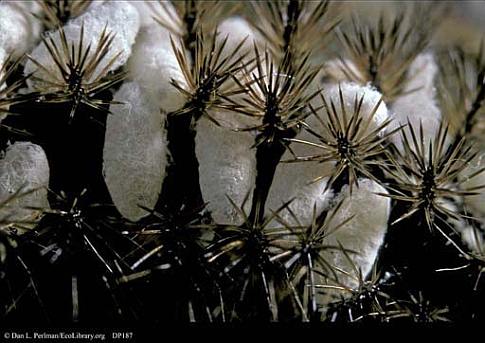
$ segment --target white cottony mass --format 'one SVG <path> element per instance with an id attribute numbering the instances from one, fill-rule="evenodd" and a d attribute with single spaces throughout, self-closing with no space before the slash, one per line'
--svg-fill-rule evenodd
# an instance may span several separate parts
<path id="1" fill-rule="evenodd" d="M 197 122 L 196 147 L 196 154 L 199 164 L 199 174 L 200 186 L 204 201 L 208 203 L 207 208 L 216 222 L 236 224 L 243 220 L 227 198 L 230 197 L 236 205 L 241 206 L 245 197 L 252 192 L 255 183 L 256 171 L 256 164 L 255 149 L 251 149 L 255 139 L 252 134 L 245 132 L 235 132 L 225 127 L 219 127 L 207 119 L 203 117 Z M 244 210 L 249 211 L 251 204 L 251 196 L 249 196 Z M 227 117 L 235 115 L 227 112 Z"/>
<path id="2" fill-rule="evenodd" d="M 49 165 L 45 154 L 43 150 L 40 146 L 27 142 L 18 142 L 8 147 L 3 158 L 0 161 L 0 204 L 4 204 L 0 209 L 0 221 L 13 222 L 17 222 L 23 227 L 30 227 L 32 223 L 36 221 L 42 209 L 47 209 L 49 206 L 47 198 L 47 190 L 49 183 Z M 29 209 L 25 207 L 37 208 L 40 210 Z"/>
<path id="3" fill-rule="evenodd" d="M 408 71 L 409 79 L 403 92 L 410 92 L 396 98 L 391 107 L 393 119 L 388 129 L 398 128 L 401 125 L 407 125 L 409 121 L 416 131 L 422 124 L 425 141 L 427 142 L 436 136 L 441 120 L 441 113 L 436 101 L 436 90 L 434 84 L 434 79 L 438 69 L 434 57 L 431 53 L 424 53 L 417 56 L 410 66 Z M 396 134 L 390 137 L 398 148 L 402 148 L 401 134 Z M 408 129 L 406 129 L 402 132 L 409 135 Z M 426 150 L 428 146 L 426 143 Z"/>
<path id="4" fill-rule="evenodd" d="M 218 27 L 218 31 L 221 41 L 227 37 L 227 43 L 224 51 L 227 55 L 231 55 L 235 48 L 244 40 L 244 43 L 240 51 L 242 54 L 251 52 L 253 48 L 253 43 L 258 43 L 258 38 L 251 25 L 243 18 L 238 16 L 234 16 L 226 19 L 220 23 Z"/>
<path id="5" fill-rule="evenodd" d="M 323 175 L 328 174 L 332 167 L 330 163 L 306 162 L 300 163 L 280 163 L 276 170 L 274 179 L 269 194 L 267 202 L 267 209 L 275 211 L 288 201 L 292 200 L 289 207 L 297 216 L 302 225 L 308 225 L 312 222 L 314 204 L 318 214 L 328 205 L 329 200 L 334 195 L 331 190 L 324 191 L 327 185 L 328 178 L 324 178 L 313 183 L 313 181 Z M 290 220 L 290 215 L 288 211 L 283 210 L 280 214 L 285 220 Z M 291 159 L 291 154 L 287 151 L 282 159 Z"/>
<path id="6" fill-rule="evenodd" d="M 349 252 L 350 262 L 343 252 L 331 249 L 322 251 L 321 256 L 331 265 L 336 266 L 350 274 L 338 273 L 339 279 L 338 285 L 354 289 L 359 286 L 359 276 L 356 270 L 360 270 L 364 279 L 372 269 L 384 240 L 387 229 L 391 206 L 391 202 L 389 198 L 376 194 L 381 193 L 387 194 L 386 190 L 374 181 L 366 179 L 359 179 L 359 187 L 354 188 L 351 195 L 345 185 L 336 200 L 344 199 L 342 206 L 332 221 L 332 225 L 338 225 L 351 217 L 350 221 L 328 236 L 324 244 L 335 245 L 341 244 L 343 248 L 356 253 Z M 327 304 L 344 296 L 348 296 L 349 292 L 329 291 L 321 297 L 321 304 Z"/>
<path id="7" fill-rule="evenodd" d="M 129 77 L 137 82 L 143 87 L 152 93 L 153 101 L 158 102 L 162 109 L 167 112 L 174 111 L 183 106 L 186 100 L 182 93 L 171 84 L 172 79 L 178 82 L 179 85 L 185 87 L 186 82 L 170 42 L 168 31 L 157 24 L 157 26 L 152 26 L 142 29 L 133 48 L 133 53 L 128 62 Z"/>
<path id="8" fill-rule="evenodd" d="M 370 117 L 382 96 L 380 92 L 369 86 L 362 86 L 356 83 L 350 82 L 341 82 L 343 83 L 327 85 L 324 88 L 323 94 L 330 107 L 330 101 L 334 104 L 337 112 L 343 121 L 344 114 L 341 108 L 340 91 L 341 91 L 347 118 L 348 121 L 354 112 L 356 98 L 358 102 L 362 98 L 362 104 L 359 112 L 361 117 L 364 120 Z M 375 129 L 384 123 L 389 117 L 388 110 L 386 104 L 382 101 L 377 108 L 373 115 L 371 123 L 366 131 L 369 132 Z M 316 120 L 313 116 L 309 116 L 307 120 L 310 126 L 315 124 Z M 318 105 L 323 105 L 318 97 L 315 98 Z M 323 119 L 326 123 L 327 119 L 324 115 Z M 325 113 L 324 108 L 319 112 Z"/>
<path id="9" fill-rule="evenodd" d="M 178 15 L 174 6 L 170 1 L 161 1 L 161 2 L 150 0 L 133 0 L 131 1 L 127 1 L 131 4 L 138 10 L 142 27 L 157 26 L 161 25 L 153 18 L 156 17 L 164 22 L 172 24 L 173 22 L 172 18 L 177 18 Z"/>
<path id="10" fill-rule="evenodd" d="M 0 4 L 0 49 L 3 49 L 7 54 L 11 54 L 15 57 L 19 57 L 30 50 L 40 36 L 42 26 L 40 21 L 33 16 L 34 8 L 36 4 L 34 1 L 2 1 Z"/>
<path id="11" fill-rule="evenodd" d="M 137 221 L 148 213 L 139 206 L 153 208 L 159 196 L 167 162 L 166 139 L 166 133 L 164 128 L 165 116 L 161 113 L 157 98 L 155 98 L 136 82 L 126 82 L 114 96 L 114 101 L 121 101 L 126 104 L 110 106 L 112 114 L 108 117 L 107 121 L 104 151 L 104 172 L 107 185 L 115 205 L 123 216 L 133 221 Z"/>
<path id="12" fill-rule="evenodd" d="M 314 203 L 318 214 L 327 204 L 328 200 L 332 195 L 331 191 L 324 192 L 328 178 L 334 168 L 334 162 L 330 161 L 321 163 L 317 161 L 305 161 L 307 162 L 280 163 L 276 170 L 275 176 L 268 200 L 268 208 L 275 210 L 285 202 L 294 199 L 289 208 L 298 210 L 298 218 L 303 223 L 308 223 L 312 219 Z M 348 121 L 353 111 L 355 99 L 363 98 L 360 113 L 363 118 L 368 118 L 381 98 L 381 94 L 372 88 L 360 86 L 354 83 L 343 82 L 338 85 L 327 85 L 323 94 L 329 106 L 333 102 L 338 115 L 343 119 L 340 101 L 340 92 L 341 90 Z M 324 150 L 304 144 L 292 143 L 290 147 L 293 153 L 287 150 L 281 160 L 290 161 L 296 157 L 321 156 L 326 155 Z M 388 111 L 385 103 L 381 101 L 367 131 L 373 131 L 388 119 Z M 312 114 L 305 121 L 311 129 L 321 134 L 325 133 L 319 120 Z M 311 142 L 319 143 L 310 133 L 303 129 L 297 134 L 296 139 Z M 323 121 L 327 121 L 325 108 L 317 111 Z"/>
<path id="13" fill-rule="evenodd" d="M 90 52 L 93 54 L 99 42 L 103 30 L 106 26 L 107 31 L 115 35 L 110 48 L 106 53 L 102 61 L 97 67 L 92 77 L 97 77 L 102 71 L 106 72 L 115 71 L 126 63 L 131 53 L 132 46 L 135 42 L 135 38 L 139 30 L 140 24 L 138 11 L 129 3 L 122 1 L 110 1 L 98 6 L 91 6 L 88 11 L 76 18 L 70 21 L 63 27 L 68 43 L 77 47 L 80 42 L 80 35 L 81 27 L 84 23 L 84 39 L 83 46 L 86 47 L 91 44 Z M 31 54 L 34 59 L 53 73 L 59 73 L 57 68 L 45 45 L 41 43 L 33 50 Z M 58 30 L 47 33 L 47 38 L 51 37 L 58 46 L 62 46 Z M 31 61 L 27 61 L 25 68 L 25 74 L 29 74 L 39 68 Z M 113 63 L 108 66 L 109 62 L 116 56 L 117 56 Z M 29 80 L 30 85 L 36 85 L 35 81 Z M 42 75 L 45 71 L 39 70 L 37 75 Z"/>

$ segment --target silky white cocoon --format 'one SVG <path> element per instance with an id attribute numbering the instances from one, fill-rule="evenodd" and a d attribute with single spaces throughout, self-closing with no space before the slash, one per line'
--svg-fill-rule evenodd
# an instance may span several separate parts
<path id="1" fill-rule="evenodd" d="M 389 127 L 389 131 L 402 125 L 407 125 L 409 120 L 413 127 L 415 132 L 419 132 L 420 123 L 423 128 L 424 137 L 426 142 L 433 138 L 437 135 L 439 126 L 441 121 L 441 113 L 436 101 L 436 90 L 434 86 L 434 78 L 438 70 L 433 54 L 429 53 L 422 53 L 417 56 L 409 68 L 408 75 L 409 80 L 404 88 L 404 92 L 413 91 L 408 94 L 397 97 L 391 106 L 393 120 Z M 402 149 L 402 138 L 401 134 L 396 134 L 390 137 L 393 142 L 398 148 Z M 403 132 L 410 138 L 407 127 Z M 429 144 L 425 144 L 427 150 Z"/>
<path id="2" fill-rule="evenodd" d="M 379 250 L 383 244 L 391 208 L 391 202 L 389 198 L 375 194 L 388 192 L 377 183 L 368 179 L 359 179 L 359 187 L 354 187 L 351 195 L 347 185 L 343 188 L 336 200 L 343 199 L 343 203 L 332 222 L 332 226 L 336 226 L 353 216 L 351 220 L 330 235 L 326 239 L 325 244 L 336 245 L 340 242 L 344 248 L 357 252 L 348 254 L 357 268 L 361 270 L 362 277 L 366 277 L 371 270 L 377 257 Z M 337 272 L 340 284 L 353 289 L 358 288 L 358 277 L 347 257 L 340 250 L 325 250 L 320 253 L 327 262 L 344 270 L 352 275 L 353 278 Z M 348 292 L 328 291 L 321 299 L 324 305 L 342 296 L 350 295 Z"/>
<path id="3" fill-rule="evenodd" d="M 316 182 L 311 182 L 320 177 L 329 175 L 333 168 L 333 164 L 328 162 L 322 163 L 311 161 L 306 162 L 284 163 L 278 164 L 268 198 L 267 203 L 267 209 L 275 211 L 287 201 L 293 200 L 290 205 L 291 210 L 296 214 L 300 222 L 305 225 L 310 224 L 313 216 L 313 210 L 315 204 L 318 214 L 328 205 L 328 201 L 333 195 L 331 190 L 324 191 L 327 184 L 328 178 L 326 177 Z M 292 143 L 290 147 L 297 156 L 301 157 L 323 152 L 313 147 L 298 143 Z M 303 129 L 295 138 L 310 141 L 314 140 L 310 134 Z M 288 149 L 283 156 L 282 161 L 294 160 L 294 157 Z M 279 213 L 284 219 L 289 220 L 289 214 L 286 210 Z"/>
<path id="4" fill-rule="evenodd" d="M 324 89 L 323 94 L 329 107 L 332 101 L 337 113 L 343 121 L 344 114 L 341 108 L 340 90 L 341 90 L 347 119 L 348 121 L 354 113 L 355 99 L 358 101 L 363 97 L 362 104 L 360 110 L 360 117 L 363 118 L 363 123 L 369 118 L 382 96 L 382 94 L 370 86 L 362 86 L 352 82 L 341 82 L 343 83 L 327 85 Z M 389 117 L 388 110 L 386 104 L 382 101 L 378 107 L 366 131 L 368 133 L 376 129 L 386 121 Z M 325 133 L 326 129 L 322 131 L 322 125 L 314 115 L 310 115 L 306 120 L 310 127 L 320 133 Z M 329 119 L 326 109 L 322 108 L 318 112 L 321 119 L 326 123 Z M 320 97 L 315 98 L 316 108 L 324 105 Z M 385 129 L 380 132 L 382 135 Z"/>
<path id="5" fill-rule="evenodd" d="M 214 220 L 219 223 L 232 224 L 241 224 L 243 220 L 227 198 L 227 196 L 231 198 L 237 206 L 241 207 L 244 198 L 250 194 L 244 208 L 248 214 L 251 207 L 251 198 L 256 176 L 256 150 L 251 148 L 255 139 L 251 133 L 245 132 L 235 132 L 225 127 L 220 127 L 203 117 L 197 123 L 196 128 L 197 132 L 195 140 L 196 146 L 196 154 L 199 164 L 199 178 L 201 191 L 204 201 L 208 203 L 207 208 L 211 213 Z M 225 113 L 229 118 L 235 114 Z"/>
<path id="6" fill-rule="evenodd" d="M 302 225 L 311 225 L 315 208 L 317 217 L 328 205 L 334 194 L 331 189 L 325 190 L 327 184 L 328 178 L 323 179 L 312 183 L 309 182 L 310 178 L 305 177 L 305 170 L 302 168 L 294 168 L 283 171 L 277 172 L 275 181 L 274 181 L 267 204 L 267 211 L 269 216 L 271 211 L 275 211 L 288 201 L 292 200 L 288 207 Z M 294 223 L 294 218 L 286 208 L 279 212 L 279 217 L 290 223 Z M 285 183 L 287 187 L 286 191 L 284 188 Z M 302 174 L 297 175 L 298 171 Z"/>
<path id="7" fill-rule="evenodd" d="M 168 112 L 177 110 L 183 106 L 186 100 L 182 93 L 171 84 L 172 79 L 177 81 L 183 88 L 187 88 L 185 79 L 170 42 L 169 33 L 166 29 L 158 26 L 152 26 L 141 30 L 133 49 L 133 53 L 128 63 L 130 78 L 138 82 L 143 87 L 149 90 L 160 106 L 163 110 Z"/>
<path id="8" fill-rule="evenodd" d="M 137 10 L 139 14 L 140 20 L 140 24 L 142 28 L 145 27 L 157 24 L 155 20 L 153 18 L 154 13 L 153 9 L 148 2 L 149 1 L 142 1 L 139 0 L 135 1 L 129 1 L 129 3 L 133 5 Z M 159 5 L 155 2 L 152 4 L 156 6 Z"/>
<path id="9" fill-rule="evenodd" d="M 313 162 L 301 162 L 288 164 L 282 163 L 278 165 L 268 201 L 268 207 L 274 210 L 290 199 L 296 198 L 290 208 L 298 209 L 297 213 L 303 222 L 309 222 L 312 218 L 313 205 L 316 204 L 319 211 L 325 206 L 328 198 L 332 194 L 323 194 L 326 186 L 326 180 L 311 184 L 310 182 L 321 176 L 327 176 L 331 174 L 333 166 L 331 162 L 321 163 Z M 361 86 L 357 84 L 344 82 L 339 85 L 329 85 L 325 90 L 324 95 L 329 106 L 330 102 L 334 103 L 338 115 L 344 116 L 340 105 L 340 89 L 342 92 L 344 105 L 348 120 L 353 112 L 355 99 L 360 99 L 363 95 L 363 100 L 360 113 L 363 118 L 368 118 L 382 97 L 379 92 L 367 86 Z M 385 103 L 381 102 L 375 113 L 367 130 L 369 132 L 379 127 L 388 119 L 388 111 Z M 323 150 L 304 144 L 295 142 L 291 144 L 291 148 L 297 157 L 301 157 L 324 154 Z M 312 129 L 326 137 L 327 131 L 322 129 L 322 125 L 312 113 L 305 121 Z M 300 140 L 318 143 L 318 139 L 303 129 L 296 138 Z M 317 113 L 324 122 L 328 121 L 328 115 L 323 108 Z M 284 155 L 282 160 L 290 160 L 294 159 L 293 155 L 287 150 Z"/>
<path id="10" fill-rule="evenodd" d="M 227 37 L 228 37 L 226 45 L 224 51 L 226 56 L 232 56 L 236 47 L 244 40 L 246 40 L 240 50 L 240 55 L 249 52 L 253 50 L 253 42 L 258 43 L 256 34 L 250 24 L 243 18 L 239 16 L 233 16 L 222 21 L 218 27 L 219 37 L 221 41 Z"/>
<path id="11" fill-rule="evenodd" d="M 114 96 L 114 101 L 121 101 L 126 104 L 110 106 L 112 113 L 107 120 L 104 150 L 104 173 L 106 182 L 114 203 L 122 215 L 128 219 L 136 221 L 148 214 L 139 205 L 152 209 L 159 197 L 167 163 L 166 136 L 164 126 L 165 116 L 161 114 L 158 99 L 154 97 L 136 82 L 126 82 Z"/>
<path id="12" fill-rule="evenodd" d="M 137 0 L 135 1 L 129 1 L 137 10 L 139 12 L 141 25 L 142 27 L 155 26 L 160 26 L 160 24 L 153 18 L 154 16 L 165 22 L 169 24 L 173 24 L 172 17 L 178 18 L 178 15 L 173 5 L 170 1 L 163 1 L 163 7 L 156 1 L 143 1 Z"/>
<path id="13" fill-rule="evenodd" d="M 37 220 L 40 214 L 40 210 L 25 209 L 28 207 L 33 207 L 41 209 L 45 209 L 49 208 L 47 197 L 47 190 L 49 183 L 49 167 L 46 155 L 40 146 L 27 142 L 18 142 L 7 147 L 4 157 L 0 161 L 0 203 L 5 202 L 18 192 L 17 196 L 6 203 L 6 205 L 0 208 L 0 220 L 3 220 L 22 223 L 23 222 L 30 223 Z"/>
<path id="14" fill-rule="evenodd" d="M 95 71 L 92 78 L 96 78 L 105 67 L 117 54 L 121 52 L 113 64 L 109 67 L 108 71 L 113 71 L 124 65 L 127 61 L 131 53 L 132 47 L 140 27 L 140 23 L 138 11 L 128 2 L 118 1 L 111 1 L 98 6 L 91 6 L 88 11 L 67 23 L 64 27 L 64 29 L 68 44 L 73 44 L 76 48 L 80 42 L 80 33 L 82 24 L 84 23 L 84 48 L 91 44 L 91 49 L 90 53 L 93 54 L 100 40 L 103 29 L 107 26 L 107 31 L 115 34 L 111 47 Z M 53 73 L 61 77 L 60 73 L 48 51 L 44 44 L 40 43 L 32 52 L 32 57 Z M 62 46 L 58 30 L 47 33 L 47 37 L 52 37 L 58 46 Z M 36 70 L 37 66 L 29 60 L 25 68 L 26 75 Z M 41 77 L 45 71 L 39 70 L 37 75 Z M 29 81 L 31 86 L 37 83 L 34 81 Z"/>
<path id="15" fill-rule="evenodd" d="M 35 4 L 34 2 L 18 1 L 4 1 L 0 3 L 0 48 L 4 50 L 7 54 L 13 54 L 14 57 L 19 57 L 23 54 L 31 49 L 33 45 L 39 38 L 41 31 L 41 23 L 32 14 Z"/>

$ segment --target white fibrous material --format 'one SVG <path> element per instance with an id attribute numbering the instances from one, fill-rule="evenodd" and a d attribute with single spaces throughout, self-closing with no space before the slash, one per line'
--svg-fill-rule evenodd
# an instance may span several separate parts
<path id="1" fill-rule="evenodd" d="M 172 79 L 178 82 L 182 87 L 186 88 L 186 82 L 170 42 L 169 36 L 169 32 L 158 25 L 145 28 L 141 32 L 133 49 L 133 53 L 128 63 L 130 78 L 136 81 L 143 87 L 150 91 L 163 110 L 168 112 L 177 110 L 183 106 L 186 100 L 182 93 L 171 84 Z"/>
<path id="2" fill-rule="evenodd" d="M 391 107 L 394 120 L 390 124 L 389 129 L 397 128 L 401 125 L 408 125 L 408 119 L 417 133 L 422 124 L 424 136 L 426 143 L 429 139 L 433 139 L 437 134 L 441 119 L 441 113 L 436 101 L 436 90 L 434 84 L 434 78 L 438 70 L 434 57 L 431 53 L 424 53 L 417 56 L 409 68 L 408 75 L 409 80 L 406 85 L 403 91 L 409 93 L 396 98 Z M 402 148 L 402 138 L 401 134 L 396 134 L 390 137 L 398 148 Z M 409 131 L 404 128 L 403 133 L 409 135 Z"/>
<path id="3" fill-rule="evenodd" d="M 223 20 L 217 28 L 218 32 L 218 39 L 221 44 L 226 37 L 227 39 L 225 46 L 222 52 L 221 58 L 238 58 L 244 56 L 243 63 L 255 58 L 254 48 L 254 44 L 256 44 L 260 50 L 265 48 L 261 39 L 250 24 L 243 18 L 239 16 L 234 16 Z M 237 88 L 236 82 L 234 80 L 230 79 L 225 82 L 225 87 L 229 88 L 233 87 Z M 240 80 L 243 79 L 244 70 L 241 70 L 234 75 Z M 238 95 L 233 96 L 233 100 L 237 101 L 243 98 L 245 95 Z M 236 56 L 235 54 L 235 50 L 242 41 L 244 41 Z M 258 72 L 255 69 L 254 72 Z"/>
<path id="4" fill-rule="evenodd" d="M 15 222 L 21 224 L 23 223 L 22 227 L 27 227 L 39 218 L 41 209 L 47 209 L 49 206 L 47 198 L 47 190 L 49 183 L 49 167 L 46 155 L 40 146 L 27 142 L 19 142 L 7 147 L 4 158 L 0 160 L 0 204 L 5 204 L 0 209 L 0 221 Z M 40 210 L 27 209 L 26 207 L 38 208 Z"/>
<path id="5" fill-rule="evenodd" d="M 293 200 L 289 207 L 295 213 L 302 224 L 309 224 L 312 220 L 314 204 L 318 213 L 328 205 L 328 201 L 333 194 L 330 190 L 324 191 L 327 185 L 328 177 L 312 182 L 316 179 L 330 174 L 333 168 L 333 164 L 328 162 L 322 163 L 311 161 L 306 162 L 286 163 L 279 163 L 276 170 L 272 185 L 270 189 L 267 204 L 267 208 L 274 211 L 281 207 L 285 202 Z M 291 148 L 296 155 L 300 157 L 320 153 L 322 152 L 304 144 L 292 144 Z M 309 141 L 313 141 L 310 135 L 304 130 L 298 133 L 296 138 Z M 281 161 L 289 161 L 295 159 L 288 149 L 283 156 Z M 280 214 L 284 219 L 288 220 L 289 212 L 284 209 Z"/>
<path id="6" fill-rule="evenodd" d="M 157 24 L 155 20 L 153 18 L 154 12 L 152 7 L 150 7 L 154 5 L 150 5 L 148 1 L 142 1 L 139 0 L 135 1 L 129 1 L 129 3 L 133 5 L 137 10 L 139 14 L 140 20 L 140 24 L 142 28 L 156 24 Z"/>
<path id="7" fill-rule="evenodd" d="M 140 17 L 142 27 L 157 26 L 161 25 L 153 18 L 156 17 L 163 22 L 166 22 L 167 24 L 171 24 L 173 20 L 170 19 L 173 17 L 177 18 L 177 13 L 172 3 L 168 1 L 164 1 L 162 7 L 162 4 L 154 1 L 143 1 L 138 0 L 134 1 L 128 1 L 138 10 Z"/>
<path id="8" fill-rule="evenodd" d="M 237 206 L 241 206 L 245 197 L 250 194 L 244 208 L 248 214 L 251 206 L 251 193 L 255 184 L 256 170 L 256 164 L 255 149 L 251 149 L 255 139 L 252 134 L 245 132 L 235 132 L 225 127 L 219 127 L 203 117 L 197 122 L 196 147 L 196 154 L 199 164 L 199 174 L 200 186 L 204 201 L 208 203 L 207 208 L 211 213 L 214 220 L 219 223 L 236 224 L 241 224 L 242 220 L 237 211 L 231 204 L 227 197 L 231 198 Z M 235 116 L 226 112 L 227 116 Z"/>
<path id="9" fill-rule="evenodd" d="M 341 89 L 348 121 L 354 112 L 355 102 L 356 98 L 358 102 L 363 97 L 362 105 L 359 114 L 364 119 L 369 118 L 382 96 L 382 94 L 370 86 L 363 86 L 350 82 L 341 82 L 343 83 L 329 85 L 325 88 L 323 94 L 329 106 L 330 106 L 330 102 L 333 102 L 336 110 L 339 115 L 343 116 L 343 113 L 341 109 L 340 91 Z M 384 123 L 389 117 L 388 110 L 386 104 L 382 101 L 373 116 L 372 120 L 367 129 L 367 133 L 374 130 Z M 308 124 L 313 127 L 318 124 L 316 118 L 313 116 L 309 116 L 307 120 Z M 323 118 L 324 122 L 328 121 L 326 112 L 323 108 L 319 113 L 325 113 Z M 321 100 L 317 97 L 318 101 Z"/>
<path id="10" fill-rule="evenodd" d="M 153 208 L 159 196 L 167 165 L 166 134 L 163 124 L 165 119 L 156 100 L 151 96 L 137 82 L 126 82 L 114 96 L 114 101 L 121 101 L 126 104 L 110 106 L 112 113 L 107 120 L 104 153 L 104 172 L 107 185 L 115 205 L 123 216 L 132 221 L 137 221 L 148 213 L 140 207 Z"/>
<path id="11" fill-rule="evenodd" d="M 290 199 L 295 198 L 294 202 L 289 208 L 310 206 L 304 210 L 300 208 L 300 215 L 303 221 L 311 220 L 313 205 L 316 204 L 319 211 L 324 207 L 328 198 L 332 194 L 323 194 L 326 184 L 324 180 L 314 183 L 309 183 L 317 178 L 331 174 L 334 164 L 329 162 L 324 163 L 314 162 L 298 162 L 289 164 L 283 163 L 278 165 L 268 201 L 269 207 L 274 210 Z M 353 112 L 355 99 L 360 99 L 363 95 L 363 100 L 360 114 L 364 119 L 369 117 L 382 97 L 380 93 L 370 87 L 345 82 L 338 85 L 329 85 L 325 90 L 324 95 L 329 106 L 331 100 L 335 105 L 338 115 L 343 115 L 340 105 L 340 89 L 342 93 L 348 120 Z M 385 103 L 381 101 L 368 127 L 367 132 L 375 130 L 388 119 L 388 111 Z M 297 157 L 315 156 L 325 154 L 322 150 L 305 144 L 293 143 L 291 148 Z M 325 130 L 321 130 L 321 123 L 312 115 L 305 120 L 311 128 L 325 136 Z M 315 138 L 303 129 L 296 138 L 301 140 L 314 142 Z M 287 150 L 281 160 L 285 161 L 294 159 L 293 155 Z M 328 121 L 326 112 L 322 109 L 319 113 L 324 121 Z M 287 180 L 292 180 L 290 185 Z"/>
<path id="12" fill-rule="evenodd" d="M 287 208 L 283 209 L 278 213 L 280 218 L 292 223 L 294 219 L 291 213 L 295 215 L 301 225 L 310 225 L 313 219 L 315 209 L 316 216 L 323 211 L 328 205 L 333 196 L 333 192 L 331 189 L 325 190 L 327 184 L 328 178 L 326 178 L 310 183 L 312 177 L 308 177 L 308 173 L 303 166 L 310 166 L 306 163 L 299 168 L 288 168 L 283 171 L 280 167 L 285 165 L 280 164 L 273 183 L 267 203 L 267 211 L 269 216 L 272 211 L 276 211 L 288 201 L 291 201 Z M 315 170 L 315 162 L 312 170 Z"/>
<path id="13" fill-rule="evenodd" d="M 234 16 L 226 19 L 220 23 L 218 27 L 218 31 L 220 39 L 222 40 L 228 37 L 226 45 L 224 51 L 226 55 L 231 56 L 238 45 L 244 40 L 245 40 L 244 44 L 240 50 L 240 54 L 247 53 L 252 50 L 253 46 L 253 42 L 258 44 L 258 39 L 255 32 L 249 23 L 243 18 L 238 16 Z"/>
<path id="14" fill-rule="evenodd" d="M 37 40 L 39 39 L 41 31 L 41 25 L 40 21 L 34 18 L 32 14 L 35 4 L 34 2 L 16 1 L 4 1 L 0 3 L 0 49 L 3 49 L 7 54 L 11 54 L 15 57 L 19 57 L 30 50 Z"/>
<path id="15" fill-rule="evenodd" d="M 87 12 L 70 21 L 63 27 L 68 43 L 78 47 L 80 40 L 80 33 L 82 24 L 84 23 L 84 39 L 83 46 L 86 47 L 91 43 L 91 48 L 90 53 L 93 54 L 99 42 L 103 29 L 107 26 L 107 31 L 115 34 L 110 48 L 93 74 L 93 78 L 97 77 L 116 55 L 117 56 L 106 72 L 113 71 L 124 65 L 127 61 L 131 53 L 132 47 L 139 30 L 140 22 L 138 11 L 129 3 L 122 1 L 110 1 L 98 6 L 91 6 Z M 48 51 L 45 45 L 41 43 L 32 52 L 32 57 L 51 72 L 60 76 L 60 73 Z M 61 46 L 61 41 L 58 30 L 47 33 L 47 38 L 51 37 L 58 46 Z M 28 74 L 38 69 L 34 62 L 28 61 L 25 68 L 25 73 Z M 41 77 L 44 70 L 39 70 L 37 75 Z M 29 86 L 36 85 L 36 81 L 30 81 Z"/>
<path id="16" fill-rule="evenodd" d="M 336 266 L 349 273 L 352 277 L 337 272 L 340 285 L 354 289 L 358 287 L 359 276 L 355 271 L 352 265 L 361 270 L 363 279 L 371 271 L 384 240 L 386 234 L 391 202 L 389 198 L 375 194 L 380 193 L 388 194 L 386 190 L 376 182 L 368 179 L 359 179 L 359 186 L 350 194 L 348 190 L 348 186 L 344 186 L 336 200 L 344 199 L 341 207 L 332 221 L 331 226 L 336 226 L 351 217 L 350 221 L 328 236 L 324 244 L 339 246 L 339 242 L 346 249 L 357 252 L 356 253 L 348 252 L 352 263 L 342 251 L 330 249 L 322 251 L 321 256 L 331 265 Z M 330 291 L 322 297 L 322 303 L 326 304 L 343 296 L 348 296 L 349 292 L 336 292 Z"/>

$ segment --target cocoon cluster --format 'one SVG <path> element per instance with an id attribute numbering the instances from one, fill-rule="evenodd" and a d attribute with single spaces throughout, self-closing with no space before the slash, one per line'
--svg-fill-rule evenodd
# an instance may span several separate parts
<path id="1" fill-rule="evenodd" d="M 171 84 L 171 80 L 176 80 L 183 85 L 185 80 L 171 46 L 168 31 L 157 25 L 146 25 L 141 29 L 128 62 L 129 78 L 116 94 L 114 100 L 123 101 L 125 105 L 116 105 L 111 108 L 113 115 L 108 118 L 104 151 L 104 167 L 106 182 L 115 204 L 124 217 L 136 222 L 148 213 L 140 207 L 153 208 L 160 194 L 167 163 L 167 148 L 165 124 L 167 112 L 177 110 L 185 104 L 185 97 Z M 141 3 L 138 7 L 149 5 Z"/>
<path id="2" fill-rule="evenodd" d="M 49 207 L 47 196 L 47 190 L 49 183 L 49 165 L 45 154 L 43 150 L 40 146 L 27 142 L 18 142 L 8 147 L 3 158 L 0 161 L 0 203 L 6 202 L 6 205 L 0 208 L 0 220 L 22 223 L 26 226 L 39 218 L 39 211 L 25 208 L 32 207 L 44 209 Z"/>
<path id="3" fill-rule="evenodd" d="M 335 164 L 331 161 L 322 163 L 314 161 L 309 162 L 282 163 L 278 165 L 268 201 L 268 207 L 274 210 L 290 199 L 294 199 L 290 207 L 298 216 L 303 223 L 311 222 L 314 203 L 319 211 L 324 208 L 332 192 L 324 193 L 326 185 L 326 178 L 314 183 L 312 181 L 322 176 L 330 175 Z M 363 118 L 367 119 L 381 98 L 381 93 L 367 86 L 363 87 L 353 83 L 342 83 L 339 85 L 329 85 L 325 89 L 324 95 L 329 105 L 331 100 L 335 105 L 338 115 L 343 116 L 340 106 L 339 88 L 342 92 L 348 119 L 353 112 L 355 98 L 360 99 L 363 95 L 363 100 L 360 113 Z M 388 119 L 388 112 L 385 103 L 381 102 L 369 126 L 368 131 L 374 130 Z M 323 151 L 317 148 L 302 144 L 295 143 L 290 146 L 297 157 L 323 154 Z M 312 115 L 306 119 L 307 124 L 314 130 L 322 134 L 326 131 L 321 131 L 321 123 Z M 297 134 L 296 139 L 307 141 L 315 141 L 315 138 L 303 129 Z M 292 154 L 287 150 L 282 159 L 287 161 L 294 159 Z M 318 112 L 324 121 L 328 121 L 328 116 L 323 108 Z M 287 180 L 293 180 L 290 184 Z"/>
<path id="4" fill-rule="evenodd" d="M 145 91 L 136 81 L 124 83 L 114 97 L 115 101 L 123 101 L 124 105 L 115 105 L 111 107 L 112 114 L 107 118 L 106 135 L 104 150 L 104 172 L 107 185 L 113 200 L 118 209 L 123 216 L 133 221 L 138 220 L 147 214 L 140 206 L 153 208 L 159 196 L 167 162 L 166 139 L 166 133 L 163 126 L 165 116 L 161 114 L 158 100 Z"/>

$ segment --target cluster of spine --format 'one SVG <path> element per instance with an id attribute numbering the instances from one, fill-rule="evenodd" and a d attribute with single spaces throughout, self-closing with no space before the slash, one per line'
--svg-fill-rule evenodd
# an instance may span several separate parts
<path id="1" fill-rule="evenodd" d="M 374 24 L 352 19 L 348 28 L 337 3 L 288 0 L 234 4 L 221 1 L 184 1 L 174 2 L 96 1 L 76 2 L 62 1 L 0 2 L 0 149 L 0 303 L 1 320 L 39 320 L 49 322 L 141 322 L 155 325 L 167 321 L 231 322 L 236 321 L 407 321 L 422 322 L 479 319 L 485 315 L 477 301 L 485 292 L 481 276 L 485 266 L 483 192 L 483 101 L 485 97 L 485 66 L 480 45 L 478 54 L 457 48 L 437 52 L 430 47 L 432 24 L 423 22 L 419 6 L 392 17 L 381 15 Z M 332 43 L 343 47 L 336 59 L 330 59 Z"/>

